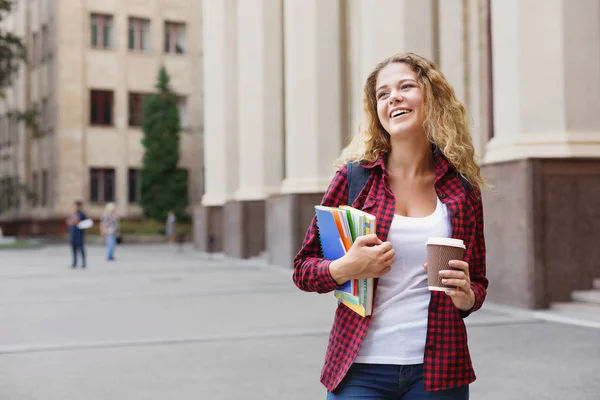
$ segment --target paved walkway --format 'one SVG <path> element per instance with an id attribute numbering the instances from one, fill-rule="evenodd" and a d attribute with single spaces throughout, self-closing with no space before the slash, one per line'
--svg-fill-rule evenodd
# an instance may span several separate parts
<path id="1" fill-rule="evenodd" d="M 291 270 L 262 266 L 256 261 L 213 259 L 187 248 L 182 252 L 166 246 L 126 246 L 118 248 L 116 263 L 103 262 L 101 247 L 89 247 L 89 269 L 68 269 L 69 253 L 67 247 L 47 247 L 37 250 L 0 250 L 0 399 L 21 400 L 95 400 L 188 399 L 307 400 L 324 398 L 324 391 L 318 379 L 335 304 L 332 296 L 299 292 L 291 282 Z M 471 387 L 472 398 L 479 400 L 600 399 L 600 329 L 543 321 L 535 314 L 500 308 L 488 307 L 467 319 L 471 349 L 478 379 Z"/>

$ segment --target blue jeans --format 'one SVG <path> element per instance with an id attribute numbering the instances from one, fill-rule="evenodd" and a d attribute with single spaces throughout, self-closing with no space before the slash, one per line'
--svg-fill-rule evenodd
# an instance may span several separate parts
<path id="1" fill-rule="evenodd" d="M 430 392 L 424 391 L 423 376 L 423 364 L 408 365 L 359 364 L 355 362 L 351 367 L 346 376 L 334 392 L 328 392 L 327 400 L 336 400 L 364 399 L 379 400 L 469 400 L 469 385 L 443 391 Z"/>
<path id="2" fill-rule="evenodd" d="M 111 235 L 107 234 L 105 237 L 106 247 L 106 256 L 107 260 L 111 260 L 114 259 L 114 251 L 116 244 L 116 235 Z"/>

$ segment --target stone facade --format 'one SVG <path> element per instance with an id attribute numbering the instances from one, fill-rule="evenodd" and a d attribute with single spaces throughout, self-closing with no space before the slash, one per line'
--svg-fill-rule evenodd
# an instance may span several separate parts
<path id="1" fill-rule="evenodd" d="M 597 205 L 600 183 L 600 3 L 593 1 L 522 2 L 498 0 L 345 0 L 201 0 L 152 1 L 108 0 L 93 6 L 33 0 L 18 8 L 6 24 L 33 45 L 45 31 L 47 55 L 24 70 L 0 107 L 0 118 L 11 107 L 45 104 L 45 134 L 35 139 L 22 128 L 0 123 L 6 134 L 0 135 L 0 179 L 15 178 L 41 192 L 41 172 L 46 171 L 46 204 L 2 210 L 0 221 L 4 227 L 39 233 L 47 227 L 59 227 L 74 198 L 89 202 L 90 168 L 116 168 L 116 200 L 122 215 L 137 216 L 141 210 L 127 201 L 127 171 L 142 163 L 141 131 L 128 125 L 128 93 L 152 90 L 159 65 L 167 65 L 176 91 L 186 97 L 191 130 L 182 134 L 182 167 L 189 169 L 197 249 L 250 258 L 264 253 L 270 263 L 289 267 L 320 199 L 334 172 L 332 162 L 356 131 L 361 119 L 363 81 L 379 60 L 396 52 L 412 51 L 436 61 L 469 111 L 473 128 L 473 141 L 486 178 L 494 187 L 484 192 L 488 255 L 489 297 L 499 303 L 540 309 L 554 302 L 567 300 L 572 290 L 589 289 L 600 274 L 596 260 L 600 209 Z M 114 90 L 114 125 L 108 128 L 88 126 L 90 89 Z M 114 49 L 90 49 L 90 13 L 114 16 Z M 143 53 L 127 50 L 128 17 L 146 18 L 151 24 L 151 50 Z M 187 54 L 166 54 L 162 51 L 165 21 L 185 22 Z M 91 214 L 101 213 L 101 205 L 86 204 Z"/>
<path id="2" fill-rule="evenodd" d="M 243 2 L 232 0 L 203 0 L 204 32 L 206 96 L 205 121 L 206 192 L 198 208 L 204 208 L 211 219 L 201 225 L 197 237 L 198 248 L 206 249 L 208 237 L 217 237 L 225 254 L 252 257 L 256 251 L 242 251 L 241 238 L 256 235 L 265 238 L 266 257 L 270 263 L 290 267 L 314 211 L 334 172 L 332 162 L 357 129 L 362 110 L 362 88 L 367 74 L 381 59 L 396 52 L 413 51 L 438 63 L 472 118 L 474 145 L 488 181 L 495 187 L 484 193 L 488 255 L 489 295 L 495 302 L 540 309 L 555 301 L 564 301 L 572 290 L 590 288 L 594 277 L 600 277 L 593 243 L 599 237 L 600 211 L 598 207 L 600 152 L 600 2 L 521 2 L 498 0 L 377 0 L 324 1 L 320 0 L 258 0 Z M 263 202 L 264 218 L 245 204 Z"/>
<path id="3" fill-rule="evenodd" d="M 110 0 L 98 2 L 45 1 L 34 0 L 21 3 L 9 22 L 12 28 L 24 37 L 35 58 L 30 66 L 22 68 L 21 75 L 10 92 L 6 107 L 43 105 L 41 119 L 43 130 L 39 138 L 34 137 L 22 127 L 18 127 L 18 137 L 9 148 L 0 149 L 6 156 L 0 160 L 0 175 L 13 177 L 43 198 L 35 206 L 22 201 L 20 206 L 3 210 L 0 219 L 6 233 L 28 233 L 27 226 L 38 226 L 35 233 L 41 234 L 56 230 L 52 221 L 62 221 L 71 208 L 74 200 L 83 200 L 87 212 L 94 217 L 101 216 L 106 199 L 91 199 L 91 169 L 114 169 L 114 200 L 122 217 L 129 218 L 141 217 L 141 209 L 129 196 L 131 182 L 130 171 L 141 168 L 143 152 L 141 127 L 131 125 L 130 94 L 153 92 L 159 68 L 163 64 L 170 75 L 172 89 L 186 100 L 181 111 L 187 121 L 181 135 L 181 168 L 187 169 L 190 205 L 200 201 L 203 191 L 202 157 L 203 107 L 202 80 L 202 11 L 196 0 L 159 0 L 150 2 L 134 0 Z M 112 91 L 112 122 L 106 126 L 93 125 L 90 118 L 92 90 Z M 183 24 L 183 53 L 165 49 L 166 23 Z M 144 47 L 130 49 L 131 18 L 146 21 L 148 32 L 144 37 Z M 92 39 L 92 15 L 109 16 L 112 27 L 107 39 Z M 107 46 L 92 45 L 94 40 L 111 41 Z"/>

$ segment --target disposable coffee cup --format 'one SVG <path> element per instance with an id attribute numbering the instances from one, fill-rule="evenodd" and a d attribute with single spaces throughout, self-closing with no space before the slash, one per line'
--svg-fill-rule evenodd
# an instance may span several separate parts
<path id="1" fill-rule="evenodd" d="M 465 248 L 464 242 L 459 239 L 439 237 L 430 237 L 427 242 L 427 258 L 428 284 L 429 290 L 436 291 L 445 291 L 448 289 L 453 289 L 456 287 L 442 284 L 442 278 L 439 271 L 446 270 L 454 270 L 449 264 L 449 260 L 463 260 Z"/>

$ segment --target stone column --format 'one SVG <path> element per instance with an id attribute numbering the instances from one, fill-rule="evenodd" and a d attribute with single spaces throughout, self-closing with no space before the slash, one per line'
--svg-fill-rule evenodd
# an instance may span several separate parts
<path id="1" fill-rule="evenodd" d="M 341 57 L 340 3 L 336 1 L 308 0 L 284 0 L 285 132 L 286 177 L 282 185 L 282 196 L 274 196 L 269 199 L 267 217 L 267 248 L 270 263 L 282 265 L 291 265 L 292 258 L 299 249 L 305 232 L 314 214 L 313 206 L 319 203 L 333 175 L 333 161 L 340 154 L 342 140 Z"/>
<path id="2" fill-rule="evenodd" d="M 465 104 L 467 88 L 466 60 L 467 55 L 465 50 L 467 45 L 465 33 L 468 29 L 464 7 L 465 0 L 446 0 L 439 2 L 439 65 L 444 74 L 455 90 L 458 100 Z"/>
<path id="3" fill-rule="evenodd" d="M 89 109 L 89 89 L 84 68 L 85 62 L 85 55 L 90 45 L 86 35 L 74 35 L 61 27 L 56 28 L 56 39 L 57 47 L 54 60 L 81 67 L 65 69 L 57 67 L 56 101 L 60 108 L 57 120 L 57 127 L 53 138 L 60 147 L 57 148 L 56 163 L 57 169 L 55 206 L 54 210 L 59 217 L 63 217 L 72 212 L 73 202 L 77 199 L 87 200 L 88 185 L 86 185 L 88 172 L 84 161 L 86 157 L 86 133 Z M 75 26 L 86 26 L 89 15 L 85 9 L 85 4 L 78 2 L 69 7 L 58 5 L 57 21 L 68 21 Z"/>
<path id="4" fill-rule="evenodd" d="M 488 23 L 489 9 L 486 1 L 476 0 L 465 0 L 467 4 L 463 7 L 467 15 L 465 23 L 467 31 L 466 56 L 466 86 L 465 99 L 469 114 L 472 119 L 472 136 L 476 154 L 480 160 L 483 159 L 486 145 L 490 137 L 492 128 L 490 121 L 491 115 L 489 98 L 491 94 L 490 57 L 490 38 L 488 34 L 489 25 Z"/>
<path id="5" fill-rule="evenodd" d="M 353 105 L 352 126 L 355 131 L 362 117 L 363 109 L 363 94 L 364 84 L 368 75 L 380 61 L 394 54 L 402 52 L 413 52 L 434 61 L 436 50 L 435 28 L 432 27 L 436 24 L 434 0 L 415 1 L 405 0 L 351 0 L 350 5 L 350 35 L 352 60 L 356 62 L 351 67 L 352 85 L 351 94 Z M 389 16 L 393 16 L 393 23 Z"/>
<path id="6" fill-rule="evenodd" d="M 231 199 L 238 186 L 238 116 L 237 109 L 241 102 L 238 96 L 237 73 L 237 35 L 236 0 L 202 0 L 204 22 L 203 29 L 205 105 L 204 110 L 205 129 L 204 134 L 205 193 L 202 199 L 202 207 L 195 207 L 194 213 L 195 223 L 199 225 L 195 239 L 197 248 L 202 251 L 223 251 L 223 206 Z"/>
<path id="7" fill-rule="evenodd" d="M 600 67 L 600 3 L 589 0 L 579 1 L 525 2 L 492 0 L 492 29 L 494 94 L 494 137 L 487 146 L 485 173 L 496 189 L 485 196 L 489 275 L 493 284 L 489 298 L 494 301 L 532 308 L 546 307 L 557 301 L 568 301 L 574 289 L 588 289 L 600 272 L 597 262 L 600 252 L 594 238 L 600 236 L 600 219 L 597 200 L 600 195 Z"/>
<path id="8" fill-rule="evenodd" d="M 282 0 L 239 1 L 237 12 L 238 36 L 238 75 L 239 91 L 238 98 L 233 104 L 232 113 L 237 112 L 239 120 L 239 184 L 234 196 L 234 201 L 228 202 L 225 208 L 225 232 L 227 239 L 225 243 L 225 252 L 229 255 L 240 257 L 256 256 L 265 250 L 265 200 L 268 196 L 279 193 L 279 189 L 283 176 L 283 47 Z"/>
<path id="9" fill-rule="evenodd" d="M 455 90 L 458 99 L 467 109 L 472 125 L 472 137 L 477 156 L 482 157 L 489 134 L 487 127 L 488 116 L 487 107 L 487 83 L 488 79 L 487 68 L 487 31 L 485 2 L 478 0 L 447 0 L 438 2 L 439 40 L 438 63 L 441 70 Z"/>

